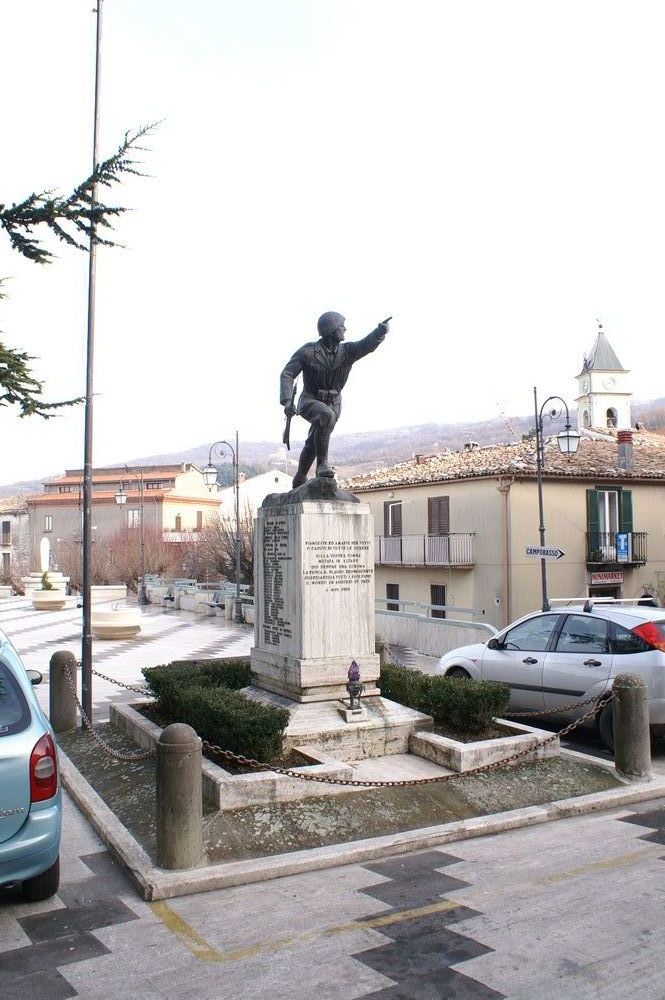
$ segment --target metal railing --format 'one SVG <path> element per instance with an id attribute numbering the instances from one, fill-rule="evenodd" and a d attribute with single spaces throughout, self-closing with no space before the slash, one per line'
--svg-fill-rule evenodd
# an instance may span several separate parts
<path id="1" fill-rule="evenodd" d="M 606 532 L 594 531 L 586 533 L 586 563 L 601 564 L 645 564 L 647 560 L 647 532 Z"/>
<path id="2" fill-rule="evenodd" d="M 474 562 L 473 543 L 474 533 L 452 533 L 445 535 L 435 536 L 425 535 L 375 536 L 375 564 L 384 565 L 436 566 L 472 566 Z"/>

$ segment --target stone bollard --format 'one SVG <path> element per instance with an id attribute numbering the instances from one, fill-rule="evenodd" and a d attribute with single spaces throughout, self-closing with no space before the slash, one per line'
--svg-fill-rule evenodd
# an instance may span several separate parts
<path id="1" fill-rule="evenodd" d="M 377 634 L 375 637 L 375 651 L 379 656 L 380 667 L 386 666 L 389 658 L 389 649 L 387 641 L 381 635 Z"/>
<path id="2" fill-rule="evenodd" d="M 165 869 L 186 869 L 194 867 L 200 863 L 203 853 L 202 814 L 202 744 L 194 729 L 184 723 L 176 723 L 168 726 L 163 730 L 156 744 L 157 757 L 156 780 L 156 815 L 157 861 L 159 866 Z"/>
<path id="3" fill-rule="evenodd" d="M 67 675 L 69 673 L 76 689 L 78 664 L 74 654 L 67 651 L 57 651 L 51 656 L 49 664 L 49 716 L 52 727 L 56 733 L 62 733 L 75 729 L 77 725 L 77 705 Z"/>
<path id="4" fill-rule="evenodd" d="M 616 770 L 622 777 L 630 781 L 642 781 L 650 778 L 651 760 L 648 699 L 646 683 L 641 677 L 631 674 L 621 674 L 614 679 L 613 726 Z"/>

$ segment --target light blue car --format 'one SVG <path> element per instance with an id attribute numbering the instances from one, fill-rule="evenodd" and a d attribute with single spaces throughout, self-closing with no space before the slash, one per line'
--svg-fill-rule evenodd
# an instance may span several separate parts
<path id="1" fill-rule="evenodd" d="M 23 898 L 30 901 L 46 899 L 58 891 L 59 883 L 59 852 L 61 832 L 62 801 L 58 772 L 57 753 L 53 731 L 36 698 L 33 687 L 43 679 L 37 670 L 26 671 L 18 654 L 4 633 L 0 629 L 0 886 L 10 883 L 21 883 Z"/>

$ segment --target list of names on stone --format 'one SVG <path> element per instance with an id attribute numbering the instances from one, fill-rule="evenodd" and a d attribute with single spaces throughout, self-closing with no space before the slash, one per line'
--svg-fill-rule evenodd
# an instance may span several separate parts
<path id="1" fill-rule="evenodd" d="M 355 586 L 371 584 L 373 571 L 370 549 L 370 542 L 366 540 L 332 541 L 305 541 L 307 560 L 302 574 L 304 586 L 323 587 L 326 592 L 350 592 Z"/>
<path id="2" fill-rule="evenodd" d="M 263 536 L 263 643 L 268 646 L 279 646 L 281 638 L 290 639 L 292 635 L 292 624 L 284 615 L 284 596 L 283 592 L 285 563 L 292 559 L 288 552 L 288 530 L 286 518 L 271 518 L 264 521 Z"/>

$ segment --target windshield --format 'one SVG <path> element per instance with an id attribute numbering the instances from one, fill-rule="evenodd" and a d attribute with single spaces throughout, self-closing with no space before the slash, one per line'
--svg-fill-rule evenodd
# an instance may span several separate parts
<path id="1" fill-rule="evenodd" d="M 25 697 L 9 667 L 5 660 L 0 656 L 0 737 L 14 734 L 23 731 L 30 723 L 29 709 Z"/>

